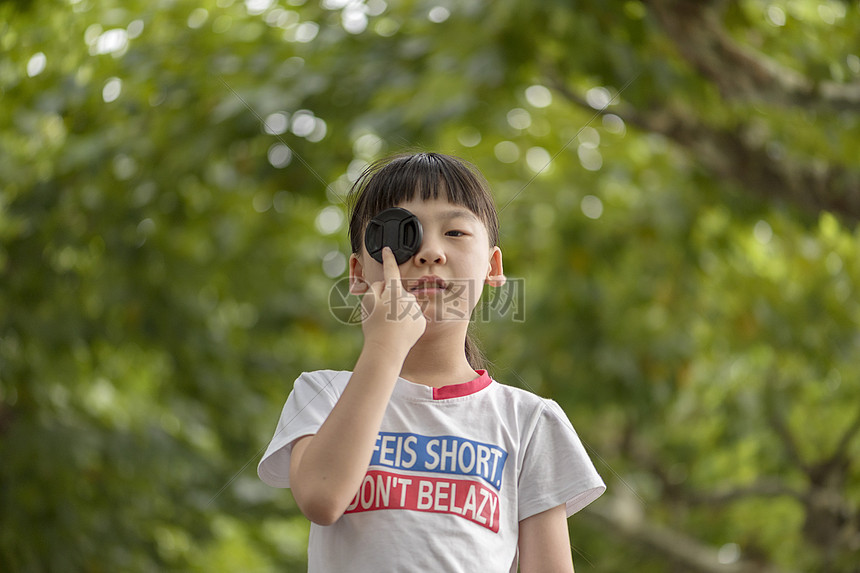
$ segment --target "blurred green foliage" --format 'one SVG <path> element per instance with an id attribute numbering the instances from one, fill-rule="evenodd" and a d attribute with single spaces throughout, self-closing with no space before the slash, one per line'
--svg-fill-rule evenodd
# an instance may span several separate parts
<path id="1" fill-rule="evenodd" d="M 507 275 L 524 279 L 524 321 L 505 312 L 475 325 L 497 379 L 557 399 L 571 417 L 611 490 L 571 524 L 577 571 L 855 571 L 860 542 L 860 395 L 857 215 L 854 162 L 860 143 L 857 109 L 827 100 L 790 105 L 765 92 L 732 92 L 689 58 L 660 11 L 691 9 L 668 1 L 433 2 L 368 0 L 66 1 L 0 2 L 0 500 L 0 571 L 304 571 L 307 526 L 288 494 L 259 483 L 254 470 L 294 379 L 302 370 L 351 367 L 361 343 L 360 328 L 342 324 L 331 289 L 345 274 L 347 250 L 343 196 L 366 162 L 404 148 L 434 149 L 464 156 L 483 170 L 497 192 Z M 728 38 L 819 85 L 857 86 L 860 70 L 856 41 L 860 7 L 843 1 L 699 2 Z M 727 152 L 727 129 L 759 142 L 776 183 L 804 171 L 840 173 L 820 187 L 819 209 L 776 184 L 752 177 L 755 165 Z M 700 125 L 696 142 L 686 146 L 669 124 Z"/>

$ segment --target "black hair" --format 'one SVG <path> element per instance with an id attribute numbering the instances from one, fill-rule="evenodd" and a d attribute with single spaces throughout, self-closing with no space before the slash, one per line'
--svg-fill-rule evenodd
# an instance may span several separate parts
<path id="1" fill-rule="evenodd" d="M 497 246 L 499 239 L 499 223 L 496 209 L 488 183 L 475 166 L 459 158 L 438 153 L 420 152 L 400 154 L 374 162 L 365 169 L 351 188 L 347 200 L 350 212 L 349 235 L 352 252 L 358 254 L 362 251 L 365 228 L 372 217 L 383 210 L 414 199 L 429 200 L 444 196 L 450 203 L 467 208 L 485 224 L 489 238 L 490 247 Z M 484 368 L 485 360 L 475 341 L 467 334 L 465 344 L 466 357 L 473 369 Z"/>

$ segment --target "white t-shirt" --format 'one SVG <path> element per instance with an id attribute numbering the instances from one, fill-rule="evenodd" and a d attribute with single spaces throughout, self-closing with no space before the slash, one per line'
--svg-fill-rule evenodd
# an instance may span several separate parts
<path id="1" fill-rule="evenodd" d="M 347 512 L 331 526 L 312 524 L 308 549 L 310 573 L 432 571 L 506 573 L 517 569 L 518 521 L 565 503 L 568 517 L 601 495 L 606 488 L 562 409 L 556 403 L 520 389 L 496 383 L 482 370 L 479 378 L 466 383 L 434 388 L 398 379 L 386 411 L 367 473 Z M 274 487 L 288 487 L 291 446 L 298 438 L 316 433 L 345 389 L 352 372 L 323 370 L 301 374 L 284 406 L 276 431 L 257 469 L 261 480 Z"/>

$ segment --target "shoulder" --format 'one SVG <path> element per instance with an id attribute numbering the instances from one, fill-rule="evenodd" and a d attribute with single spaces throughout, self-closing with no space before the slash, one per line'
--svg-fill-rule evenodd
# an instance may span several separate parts
<path id="1" fill-rule="evenodd" d="M 343 391 L 352 374 L 352 371 L 322 370 L 302 372 L 295 381 L 293 385 L 293 392 L 302 392 L 306 391 L 323 392 L 327 392 L 335 396 L 339 396 Z"/>
<path id="2" fill-rule="evenodd" d="M 343 371 L 327 369 L 321 369 L 323 370 L 305 371 L 300 374 L 298 380 L 316 381 L 320 380 L 325 381 L 329 381 L 341 378 L 348 380 L 352 373 L 351 371 Z"/>
<path id="3" fill-rule="evenodd" d="M 494 386 L 499 399 L 505 400 L 517 406 L 531 409 L 540 410 L 556 403 L 550 399 L 542 397 L 528 390 L 505 384 L 493 379 L 496 383 Z"/>
<path id="4" fill-rule="evenodd" d="M 501 402 L 521 420 L 528 420 L 527 425 L 532 426 L 542 417 L 549 413 L 554 417 L 560 414 L 564 416 L 563 412 L 556 402 L 550 399 L 542 397 L 529 390 L 504 384 L 496 381 L 495 388 L 495 399 Z"/>
<path id="5" fill-rule="evenodd" d="M 517 412 L 518 417 L 528 420 L 525 424 L 533 430 L 536 425 L 542 422 L 554 425 L 572 426 L 567 415 L 558 403 L 551 399 L 540 396 L 531 391 L 497 382 L 495 386 L 498 399 L 505 401 L 509 408 Z"/>

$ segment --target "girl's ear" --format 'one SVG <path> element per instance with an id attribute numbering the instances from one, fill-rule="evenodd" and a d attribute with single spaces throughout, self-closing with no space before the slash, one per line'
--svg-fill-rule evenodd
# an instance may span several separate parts
<path id="1" fill-rule="evenodd" d="M 502 255 L 500 248 L 496 245 L 491 252 L 487 275 L 485 279 L 485 283 L 493 287 L 499 287 L 504 285 L 506 281 L 506 278 L 503 272 Z"/>
<path id="2" fill-rule="evenodd" d="M 364 294 L 368 289 L 368 285 L 364 277 L 363 266 L 357 255 L 354 253 L 350 255 L 349 264 L 349 293 L 357 295 Z"/>

